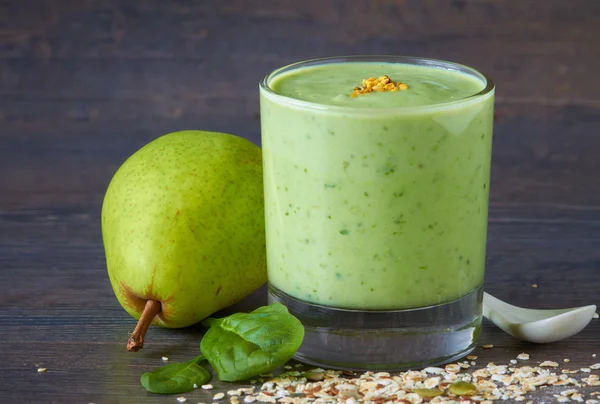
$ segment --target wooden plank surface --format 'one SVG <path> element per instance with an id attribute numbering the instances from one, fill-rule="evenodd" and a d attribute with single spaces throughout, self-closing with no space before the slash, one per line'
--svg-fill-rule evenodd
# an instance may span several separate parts
<path id="1" fill-rule="evenodd" d="M 542 308 L 600 303 L 600 52 L 600 2 L 592 0 L 561 1 L 459 0 L 454 1 L 380 0 L 264 0 L 140 1 L 116 0 L 0 0 L 0 362 L 0 402 L 112 403 L 139 402 L 175 402 L 173 397 L 158 397 L 145 392 L 138 383 L 141 373 L 161 365 L 161 355 L 180 362 L 197 354 L 202 328 L 179 330 L 150 329 L 148 346 L 138 354 L 127 353 L 123 345 L 135 323 L 116 302 L 107 279 L 100 233 L 99 213 L 104 191 L 113 173 L 127 156 L 162 133 L 191 128 L 230 132 L 260 143 L 257 84 L 262 76 L 277 67 L 301 59 L 344 54 L 403 54 L 451 60 L 478 67 L 494 79 L 497 89 L 486 290 L 516 304 Z M 569 340 L 542 346 L 520 343 L 486 322 L 481 343 L 494 343 L 495 349 L 478 351 L 480 366 L 492 361 L 502 365 L 522 351 L 530 353 L 533 361 L 572 359 L 567 367 L 578 368 L 600 361 L 591 354 L 600 354 L 600 320 L 594 320 L 586 330 Z M 264 289 L 224 313 L 255 308 L 265 302 Z M 189 402 L 210 402 L 213 392 L 198 391 L 187 395 Z M 537 402 L 550 401 L 553 390 L 541 390 L 531 397 Z M 232 387 L 215 382 L 218 391 Z M 46 373 L 36 373 L 39 366 L 49 368 Z"/>

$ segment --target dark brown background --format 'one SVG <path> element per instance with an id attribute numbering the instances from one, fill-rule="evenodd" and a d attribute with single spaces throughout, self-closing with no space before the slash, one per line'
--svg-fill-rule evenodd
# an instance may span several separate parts
<path id="1" fill-rule="evenodd" d="M 600 303 L 600 2 L 592 0 L 501 1 L 497 0 L 441 1 L 362 0 L 150 1 L 0 0 L 0 402 L 174 402 L 174 398 L 150 396 L 138 383 L 140 374 L 161 364 L 161 355 L 184 361 L 197 353 L 201 329 L 150 330 L 148 347 L 137 354 L 127 353 L 123 345 L 134 324 L 114 299 L 106 274 L 99 225 L 101 199 L 111 176 L 127 156 L 162 133 L 191 128 L 230 132 L 260 142 L 257 85 L 262 75 L 286 63 L 313 57 L 349 54 L 401 54 L 446 59 L 471 65 L 488 73 L 497 82 L 496 113 L 486 290 L 513 303 L 542 308 Z M 591 354 L 600 352 L 600 320 L 596 320 L 584 332 L 569 340 L 544 347 L 516 342 L 486 322 L 482 343 L 494 343 L 496 348 L 479 353 L 483 362 L 503 363 L 525 350 L 536 360 L 571 358 L 571 369 L 594 363 Z M 260 292 L 234 310 L 254 307 L 265 300 Z M 194 402 L 211 400 L 206 393 L 199 391 L 186 395 Z M 47 367 L 49 372 L 37 374 L 37 366 Z"/>

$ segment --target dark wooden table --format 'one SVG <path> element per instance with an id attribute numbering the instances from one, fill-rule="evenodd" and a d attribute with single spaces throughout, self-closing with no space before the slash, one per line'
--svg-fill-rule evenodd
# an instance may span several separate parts
<path id="1" fill-rule="evenodd" d="M 600 1 L 499 1 L 495 0 L 463 1 L 372 0 L 330 1 L 255 1 L 1 0 L 0 5 L 0 402 L 112 403 L 175 402 L 175 398 L 147 394 L 138 383 L 141 374 L 160 365 L 162 355 L 180 362 L 196 355 L 202 331 L 199 327 L 180 330 L 151 329 L 145 350 L 128 354 L 124 344 L 135 323 L 116 302 L 107 277 L 100 232 L 100 208 L 104 191 L 113 173 L 128 155 L 161 134 L 187 128 L 232 132 L 260 143 L 257 84 L 261 76 L 276 67 L 296 60 L 339 54 L 405 54 L 453 60 L 480 68 L 496 80 L 497 92 L 486 289 L 501 298 L 529 307 L 544 308 L 600 304 Z M 494 343 L 495 349 L 478 351 L 481 363 L 505 363 L 521 352 L 529 352 L 533 361 L 571 359 L 571 370 L 600 361 L 600 320 L 594 320 L 583 332 L 563 342 L 537 346 L 516 341 L 486 321 L 481 344 Z M 263 289 L 228 312 L 251 309 L 265 302 Z M 197 391 L 187 395 L 189 402 L 209 402 L 213 392 Z M 531 397 L 540 402 L 551 393 L 542 390 Z"/>

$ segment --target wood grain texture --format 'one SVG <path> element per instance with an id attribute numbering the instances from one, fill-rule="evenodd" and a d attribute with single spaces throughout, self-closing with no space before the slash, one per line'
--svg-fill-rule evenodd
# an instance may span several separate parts
<path id="1" fill-rule="evenodd" d="M 161 365 L 162 355 L 181 362 L 197 354 L 202 331 L 198 326 L 182 330 L 150 329 L 146 349 L 137 353 L 126 353 L 125 342 L 135 323 L 117 303 L 107 278 L 100 233 L 100 206 L 109 179 L 127 156 L 161 134 L 182 129 L 197 128 L 234 133 L 260 144 L 257 81 L 275 67 L 303 59 L 344 54 L 402 54 L 453 60 L 479 68 L 493 78 L 497 87 L 486 291 L 520 305 L 542 308 L 600 303 L 600 67 L 600 1 L 423 0 L 262 0 L 140 1 L 118 0 L 0 0 L 0 337 L 0 402 L 89 403 L 174 402 L 174 398 L 147 394 L 139 384 L 140 374 Z M 501 365 L 525 350 L 533 361 L 570 359 L 569 368 L 578 368 L 600 361 L 600 321 L 595 319 L 581 334 L 563 342 L 541 346 L 517 342 L 486 321 L 481 343 L 494 343 L 494 350 L 478 350 L 479 366 L 491 361 Z M 266 302 L 263 288 L 223 314 L 250 310 Z M 216 391 L 229 390 L 233 385 L 215 382 L 215 392 L 197 391 L 187 395 L 189 402 L 209 402 Z M 554 390 L 546 389 L 531 396 L 536 402 L 551 401 Z M 39 366 L 49 368 L 47 373 L 36 373 Z"/>

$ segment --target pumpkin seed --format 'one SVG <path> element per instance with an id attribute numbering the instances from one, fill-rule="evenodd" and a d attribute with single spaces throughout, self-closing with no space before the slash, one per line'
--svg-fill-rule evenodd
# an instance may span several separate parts
<path id="1" fill-rule="evenodd" d="M 452 394 L 459 396 L 471 395 L 476 392 L 476 386 L 471 383 L 463 381 L 458 381 L 456 382 L 455 382 L 449 386 L 449 392 Z"/>
<path id="2" fill-rule="evenodd" d="M 421 397 L 435 397 L 440 396 L 444 394 L 444 392 L 438 389 L 418 388 L 420 389 L 413 389 L 412 391 L 417 394 Z"/>

